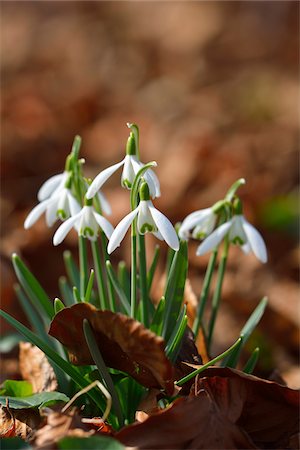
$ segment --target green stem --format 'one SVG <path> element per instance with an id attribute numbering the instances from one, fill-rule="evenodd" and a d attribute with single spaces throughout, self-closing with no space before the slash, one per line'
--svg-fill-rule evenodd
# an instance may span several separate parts
<path id="1" fill-rule="evenodd" d="M 105 287 L 104 282 L 102 269 L 101 264 L 101 257 L 97 241 L 91 241 L 91 245 L 94 263 L 94 266 L 95 274 L 97 282 L 99 298 L 100 303 L 100 307 L 102 310 L 109 309 L 109 305 L 107 304 Z"/>
<path id="2" fill-rule="evenodd" d="M 80 295 L 81 299 L 83 299 L 85 295 L 87 285 L 88 281 L 88 268 L 87 253 L 86 240 L 83 236 L 79 236 L 79 257 L 80 279 Z"/>
<path id="3" fill-rule="evenodd" d="M 133 220 L 131 231 L 131 315 L 134 319 L 136 316 L 137 298 L 137 271 L 136 250 L 137 245 L 136 238 L 136 219 Z"/>
<path id="4" fill-rule="evenodd" d="M 181 386 L 190 380 L 194 377 L 202 372 L 207 368 L 213 365 L 230 354 L 240 343 L 241 339 L 240 337 L 233 345 L 224 352 L 213 359 L 207 363 L 203 365 L 198 369 L 197 369 L 181 379 L 175 382 L 176 386 Z"/>
<path id="5" fill-rule="evenodd" d="M 213 252 L 210 258 L 206 271 L 202 289 L 197 310 L 196 317 L 195 321 L 193 325 L 193 330 L 196 340 L 199 330 L 200 326 L 202 326 L 202 322 L 204 311 L 207 301 L 213 273 L 215 268 L 216 261 L 218 249 L 216 248 Z"/>
<path id="6" fill-rule="evenodd" d="M 140 276 L 139 278 L 140 282 L 141 296 L 141 321 L 147 328 L 149 325 L 149 311 L 148 306 L 149 298 L 148 294 L 147 273 L 146 257 L 145 244 L 145 239 L 144 235 L 138 234 L 138 244 L 139 266 L 139 272 Z"/>
<path id="7" fill-rule="evenodd" d="M 213 334 L 215 324 L 217 316 L 220 303 L 222 288 L 225 272 L 228 254 L 230 242 L 227 236 L 224 241 L 224 246 L 222 255 L 218 270 L 218 275 L 216 287 L 213 297 L 212 302 L 212 309 L 211 316 L 209 324 L 208 335 L 207 341 L 208 351 L 210 350 Z"/>

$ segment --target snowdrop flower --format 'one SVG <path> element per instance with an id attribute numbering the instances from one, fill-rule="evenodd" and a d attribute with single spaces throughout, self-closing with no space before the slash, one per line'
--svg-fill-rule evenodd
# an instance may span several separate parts
<path id="1" fill-rule="evenodd" d="M 85 200 L 85 206 L 75 215 L 71 217 L 62 224 L 57 230 L 53 238 L 53 243 L 55 246 L 60 244 L 64 240 L 66 236 L 73 227 L 76 229 L 79 235 L 89 239 L 90 240 L 95 241 L 99 233 L 99 227 L 103 230 L 108 239 L 112 236 L 113 228 L 109 221 L 95 211 L 94 207 L 92 205 L 92 200 Z"/>
<path id="2" fill-rule="evenodd" d="M 179 238 L 186 240 L 190 237 L 191 231 L 193 239 L 203 239 L 213 231 L 215 227 L 217 220 L 218 216 L 215 211 L 213 207 L 208 208 L 196 211 L 188 215 L 183 221 L 180 227 L 179 232 Z"/>
<path id="3" fill-rule="evenodd" d="M 51 177 L 43 183 L 43 184 L 39 190 L 37 196 L 39 201 L 41 202 L 52 196 L 53 194 L 57 192 L 57 193 L 64 187 L 69 175 L 69 172 L 65 170 L 63 173 L 57 174 Z"/>
<path id="4" fill-rule="evenodd" d="M 36 206 L 32 210 L 27 217 L 24 223 L 24 228 L 27 229 L 31 227 L 39 218 L 45 212 L 46 223 L 48 227 L 52 226 L 58 218 L 64 220 L 76 214 L 80 211 L 80 206 L 76 199 L 72 195 L 70 190 L 66 187 L 62 187 L 59 191 L 55 190 L 51 197 L 47 199 L 42 201 Z"/>
<path id="5" fill-rule="evenodd" d="M 91 199 L 107 180 L 112 175 L 121 167 L 123 166 L 123 170 L 121 178 L 121 183 L 123 187 L 130 189 L 138 172 L 138 171 L 145 165 L 139 161 L 136 155 L 136 147 L 134 134 L 131 132 L 127 142 L 126 151 L 126 155 L 124 159 L 118 163 L 113 165 L 102 171 L 98 174 L 91 184 L 86 194 L 86 198 Z M 144 175 L 145 180 L 149 186 L 151 197 L 154 198 L 160 196 L 160 186 L 158 178 L 150 168 Z"/>
<path id="6" fill-rule="evenodd" d="M 218 246 L 224 237 L 228 234 L 229 240 L 235 244 L 240 245 L 245 253 L 252 251 L 259 260 L 264 263 L 267 261 L 267 253 L 265 244 L 262 237 L 258 231 L 246 220 L 242 214 L 236 214 L 231 219 L 220 226 L 206 238 L 197 250 L 197 255 L 202 255 Z"/>
<path id="7" fill-rule="evenodd" d="M 110 254 L 119 246 L 125 235 L 129 227 L 137 215 L 137 230 L 140 234 L 144 234 L 150 232 L 156 236 L 159 240 L 165 240 L 168 245 L 176 251 L 179 249 L 179 241 L 175 230 L 170 221 L 158 210 L 154 207 L 152 202 L 150 199 L 150 190 L 148 185 L 145 181 L 140 188 L 140 202 L 137 208 L 132 211 L 122 219 L 113 232 L 108 244 L 108 253 Z"/>

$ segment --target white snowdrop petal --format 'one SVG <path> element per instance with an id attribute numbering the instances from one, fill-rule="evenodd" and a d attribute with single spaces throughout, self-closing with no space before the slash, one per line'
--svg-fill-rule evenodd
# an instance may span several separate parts
<path id="1" fill-rule="evenodd" d="M 242 251 L 246 254 L 249 254 L 251 250 L 251 248 L 248 242 L 247 243 L 241 246 Z"/>
<path id="2" fill-rule="evenodd" d="M 122 186 L 124 186 L 124 181 L 127 181 L 132 185 L 134 181 L 135 177 L 136 174 L 139 169 L 135 170 L 136 165 L 137 161 L 136 161 L 134 156 L 130 155 L 126 155 L 124 162 L 124 167 L 122 172 L 121 181 Z M 125 185 L 125 187 L 129 187 L 127 186 Z"/>
<path id="3" fill-rule="evenodd" d="M 200 256 L 215 248 L 215 247 L 219 245 L 223 238 L 227 233 L 231 226 L 231 221 L 230 221 L 223 224 L 219 227 L 203 241 L 197 249 L 196 253 L 199 257 Z"/>
<path id="4" fill-rule="evenodd" d="M 163 241 L 164 239 L 160 232 L 158 231 L 154 232 L 152 232 L 153 235 L 160 240 Z"/>
<path id="5" fill-rule="evenodd" d="M 105 195 L 101 192 L 99 190 L 98 195 L 99 200 L 103 213 L 104 213 L 108 215 L 111 215 L 112 211 L 110 204 L 107 199 Z"/>
<path id="6" fill-rule="evenodd" d="M 266 263 L 267 261 L 267 252 L 265 244 L 263 239 L 260 233 L 248 222 L 244 219 L 243 220 L 243 227 L 249 243 L 252 250 L 256 256 L 261 262 Z"/>
<path id="7" fill-rule="evenodd" d="M 24 228 L 27 229 L 31 227 L 40 217 L 46 210 L 49 203 L 49 200 L 44 200 L 44 201 L 35 206 L 32 210 L 28 215 L 24 223 Z"/>
<path id="8" fill-rule="evenodd" d="M 53 244 L 56 246 L 60 244 L 65 238 L 76 222 L 77 221 L 79 220 L 82 213 L 82 210 L 80 213 L 70 218 L 64 222 L 62 224 L 57 230 L 53 238 Z"/>
<path id="9" fill-rule="evenodd" d="M 57 218 L 57 211 L 58 207 L 57 202 L 57 198 L 53 198 L 55 199 L 49 199 L 49 202 L 46 211 L 45 217 L 46 223 L 48 227 L 52 227 L 55 222 L 56 222 Z"/>
<path id="10" fill-rule="evenodd" d="M 175 230 L 168 218 L 153 206 L 149 205 L 149 208 L 152 215 L 154 221 L 159 231 L 164 239 L 168 245 L 176 251 L 179 250 L 179 240 Z"/>
<path id="11" fill-rule="evenodd" d="M 87 199 L 91 199 L 97 192 L 112 174 L 115 172 L 124 164 L 125 158 L 122 161 L 109 167 L 98 174 L 89 187 L 87 191 L 86 196 Z"/>
<path id="12" fill-rule="evenodd" d="M 145 224 L 150 225 L 153 229 L 154 230 L 157 228 L 150 211 L 148 206 L 149 202 L 147 201 L 141 201 L 139 205 L 139 212 L 137 220 L 137 227 L 140 234 L 145 234 L 145 232 L 142 232 L 143 227 Z"/>
<path id="13" fill-rule="evenodd" d="M 154 193 L 153 198 L 162 196 L 161 195 L 159 178 L 158 180 L 158 178 L 154 171 L 151 169 L 150 169 L 146 172 L 145 177 L 146 175 L 146 181 L 151 184 L 152 182 L 153 187 L 153 191 Z M 150 184 L 149 187 L 150 189 Z M 147 179 L 148 177 L 148 181 Z"/>
<path id="14" fill-rule="evenodd" d="M 74 216 L 80 212 L 81 208 L 80 204 L 79 203 L 73 195 L 69 192 L 68 195 L 69 208 L 70 210 L 71 216 Z"/>
<path id="15" fill-rule="evenodd" d="M 212 213 L 211 208 L 207 208 L 205 209 L 196 211 L 190 214 L 185 218 L 180 227 L 179 231 L 179 235 L 180 237 L 185 236 L 187 232 L 191 230 L 198 225 L 201 225 L 201 222 L 204 220 Z"/>
<path id="16" fill-rule="evenodd" d="M 107 249 L 108 253 L 110 254 L 119 246 L 125 235 L 128 229 L 135 217 L 138 213 L 138 208 L 135 209 L 135 210 L 131 212 L 121 220 L 114 230 L 109 241 Z"/>
<path id="17" fill-rule="evenodd" d="M 94 211 L 94 215 L 95 219 L 100 227 L 104 232 L 108 239 L 110 239 L 111 236 L 114 230 L 114 229 L 110 222 L 105 218 L 99 214 L 95 212 Z"/>
<path id="18" fill-rule="evenodd" d="M 65 181 L 67 176 L 66 172 L 62 172 L 64 173 L 58 174 L 53 176 L 43 183 L 43 184 L 39 190 L 37 196 L 39 201 L 42 201 L 50 197 L 55 190 L 59 187 L 59 185 Z"/>
<path id="19" fill-rule="evenodd" d="M 236 239 L 234 238 L 238 238 L 244 243 L 248 242 L 247 241 L 247 237 L 243 228 L 242 216 L 240 215 L 235 215 L 231 220 L 232 225 L 229 233 L 229 237 L 230 241 L 234 241 Z"/>

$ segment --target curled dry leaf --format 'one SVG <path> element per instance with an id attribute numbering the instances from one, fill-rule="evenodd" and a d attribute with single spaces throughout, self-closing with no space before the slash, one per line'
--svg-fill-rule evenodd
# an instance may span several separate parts
<path id="1" fill-rule="evenodd" d="M 172 394 L 174 387 L 172 378 L 173 372 L 171 364 L 165 355 L 165 347 L 164 340 L 145 328 L 141 323 L 123 314 L 97 310 L 94 306 L 84 303 L 80 303 L 61 310 L 54 318 L 50 327 L 49 334 L 53 336 L 66 346 L 69 352 L 71 362 L 78 365 L 94 364 L 93 360 L 86 343 L 83 331 L 83 320 L 87 319 L 93 329 L 98 346 L 104 360 L 108 367 L 114 368 L 125 372 L 132 376 L 135 380 L 146 387 L 161 388 L 165 389 L 168 394 Z"/>
<path id="2" fill-rule="evenodd" d="M 54 411 L 49 409 L 47 416 L 47 424 L 36 432 L 34 444 L 39 450 L 52 450 L 56 448 L 55 443 L 64 437 L 88 437 L 95 434 L 95 430 L 91 430 L 90 425 L 83 423 L 79 414 L 77 408 L 73 408 L 63 413 Z"/>
<path id="3" fill-rule="evenodd" d="M 33 436 L 35 431 L 38 427 L 42 420 L 39 413 L 36 409 L 24 409 L 13 410 L 7 404 L 5 407 L 1 405 L 0 410 L 0 438 L 11 437 L 20 437 L 23 439 L 29 439 Z"/>
<path id="4" fill-rule="evenodd" d="M 293 390 L 285 386 L 250 375 L 244 373 L 234 369 L 224 368 L 209 368 L 198 377 L 191 389 L 191 394 L 203 398 L 204 393 L 209 396 L 229 420 L 242 428 L 259 448 L 295 448 L 291 443 L 299 431 L 299 391 Z"/>
<path id="5" fill-rule="evenodd" d="M 229 449 L 233 449 L 238 448 L 243 449 L 256 448 L 251 441 L 239 426 L 231 422 L 222 411 L 220 411 L 214 401 L 204 394 L 201 398 L 197 397 L 185 397 L 177 400 L 168 408 L 158 413 L 151 416 L 142 423 L 136 423 L 125 428 L 115 435 L 115 438 L 119 440 L 125 445 L 139 449 L 149 449 L 153 450 L 160 449 Z"/>
<path id="6" fill-rule="evenodd" d="M 20 342 L 19 347 L 19 365 L 21 374 L 24 380 L 29 381 L 32 385 L 34 393 L 43 392 L 51 392 L 56 390 L 58 386 L 56 377 L 53 368 L 49 363 L 44 353 L 37 347 L 27 342 Z"/>

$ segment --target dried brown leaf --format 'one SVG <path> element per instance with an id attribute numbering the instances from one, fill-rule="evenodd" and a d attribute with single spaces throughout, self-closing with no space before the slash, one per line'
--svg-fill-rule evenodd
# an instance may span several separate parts
<path id="1" fill-rule="evenodd" d="M 20 342 L 19 347 L 19 365 L 21 374 L 24 380 L 29 381 L 32 385 L 34 393 L 47 391 L 48 392 L 55 391 L 58 386 L 56 377 L 53 368 L 49 363 L 44 353 L 37 347 L 27 342 Z"/>
<path id="2" fill-rule="evenodd" d="M 237 424 L 248 434 L 258 447 L 265 448 L 289 448 L 289 441 L 299 430 L 299 408 L 300 402 L 299 392 L 282 385 L 269 381 L 229 368 L 211 368 L 203 372 L 191 389 L 191 394 L 202 397 L 204 392 L 211 398 L 228 419 Z"/>
<path id="3" fill-rule="evenodd" d="M 27 439 L 31 438 L 40 424 L 42 420 L 39 413 L 36 409 L 22 409 L 12 410 L 8 404 L 6 407 L 0 406 L 0 438 L 9 437 L 20 437 L 23 439 Z"/>
<path id="4" fill-rule="evenodd" d="M 151 416 L 142 423 L 136 423 L 124 428 L 114 436 L 118 439 L 125 445 L 139 449 L 149 449 L 153 450 L 160 449 L 233 449 L 238 448 L 243 449 L 256 448 L 240 427 L 232 423 L 223 412 L 218 409 L 216 403 L 206 395 L 200 397 L 187 397 L 176 400 L 170 407 Z"/>
<path id="5" fill-rule="evenodd" d="M 35 448 L 42 450 L 53 450 L 55 448 L 55 443 L 64 437 L 88 437 L 96 433 L 91 429 L 90 425 L 83 423 L 76 407 L 63 413 L 50 410 L 47 416 L 47 424 L 38 430 L 35 436 Z"/>
<path id="6" fill-rule="evenodd" d="M 92 327 L 103 358 L 107 366 L 126 372 L 144 386 L 164 389 L 171 395 L 174 388 L 172 377 L 173 369 L 165 354 L 165 347 L 164 340 L 145 328 L 142 324 L 131 318 L 122 314 L 109 311 L 100 311 L 90 304 L 80 303 L 60 311 L 53 320 L 50 327 L 49 334 L 53 336 L 68 348 L 71 362 L 78 365 L 93 364 L 93 360 L 86 343 L 83 331 L 83 320 L 87 319 Z"/>

